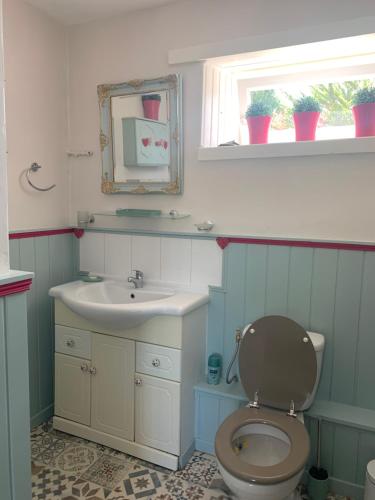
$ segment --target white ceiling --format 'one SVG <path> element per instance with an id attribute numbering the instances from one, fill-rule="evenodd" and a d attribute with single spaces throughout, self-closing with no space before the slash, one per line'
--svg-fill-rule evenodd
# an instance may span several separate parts
<path id="1" fill-rule="evenodd" d="M 67 25 L 79 24 L 103 18 L 159 6 L 164 4 L 173 3 L 182 0 L 26 0 L 27 2 L 44 11 L 52 17 Z"/>

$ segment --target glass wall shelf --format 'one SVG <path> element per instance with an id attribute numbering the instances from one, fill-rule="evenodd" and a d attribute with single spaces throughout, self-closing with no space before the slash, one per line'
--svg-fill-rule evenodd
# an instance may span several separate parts
<path id="1" fill-rule="evenodd" d="M 128 211 L 127 209 L 120 209 L 116 211 L 109 211 L 95 212 L 91 215 L 98 216 L 123 217 L 128 217 L 135 218 L 133 217 L 148 218 L 171 219 L 177 220 L 184 219 L 190 217 L 190 214 L 186 213 L 179 212 L 175 210 L 171 210 L 170 212 L 166 212 L 156 213 L 159 211 L 147 210 L 142 210 L 132 209 Z"/>

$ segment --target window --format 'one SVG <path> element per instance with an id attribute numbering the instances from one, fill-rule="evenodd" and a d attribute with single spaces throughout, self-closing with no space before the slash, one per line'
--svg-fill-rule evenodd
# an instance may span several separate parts
<path id="1" fill-rule="evenodd" d="M 352 112 L 352 101 L 355 94 L 362 87 L 375 85 L 375 34 L 328 41 L 274 49 L 208 60 L 205 67 L 204 100 L 202 134 L 202 147 L 213 147 L 233 141 L 240 145 L 249 145 L 249 134 L 245 113 L 250 104 L 261 95 L 275 100 L 277 107 L 273 113 L 268 140 L 269 143 L 288 143 L 296 141 L 293 118 L 293 103 L 302 96 L 311 96 L 319 103 L 322 111 L 319 119 L 316 136 L 317 141 L 351 138 L 355 136 Z"/>

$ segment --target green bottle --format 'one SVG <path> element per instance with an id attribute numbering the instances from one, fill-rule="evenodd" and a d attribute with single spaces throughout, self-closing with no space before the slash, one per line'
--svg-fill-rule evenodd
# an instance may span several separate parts
<path id="1" fill-rule="evenodd" d="M 208 375 L 207 380 L 208 384 L 212 384 L 215 385 L 219 384 L 221 376 L 222 362 L 222 356 L 218 353 L 213 353 L 209 356 L 208 361 Z"/>

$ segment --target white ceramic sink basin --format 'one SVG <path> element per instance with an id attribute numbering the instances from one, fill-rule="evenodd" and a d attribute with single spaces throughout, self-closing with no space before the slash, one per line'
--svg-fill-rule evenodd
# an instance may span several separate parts
<path id="1" fill-rule="evenodd" d="M 80 281 L 73 282 L 51 288 L 49 292 L 50 296 L 60 299 L 72 311 L 90 321 L 110 329 L 120 330 L 134 327 L 155 316 L 162 315 L 182 316 L 208 302 L 208 294 L 174 291 L 170 289 L 147 287 L 136 289 L 123 282 L 111 280 L 105 280 L 99 283 L 87 283 Z"/>

